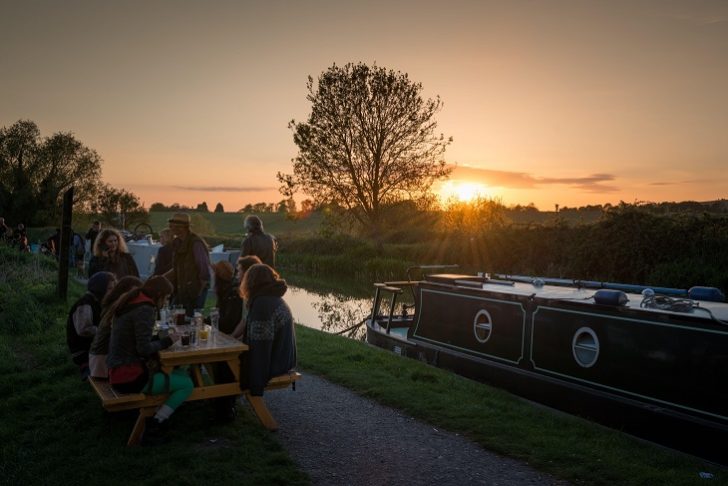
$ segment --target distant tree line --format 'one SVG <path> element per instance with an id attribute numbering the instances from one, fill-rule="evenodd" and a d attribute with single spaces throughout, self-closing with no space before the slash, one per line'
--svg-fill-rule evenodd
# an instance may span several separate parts
<path id="1" fill-rule="evenodd" d="M 243 213 L 272 213 L 276 212 L 283 213 L 297 213 L 297 205 L 293 198 L 288 198 L 275 203 L 260 202 L 247 204 L 236 212 Z M 174 203 L 168 206 L 160 202 L 155 202 L 150 207 L 150 211 L 158 212 L 181 211 L 210 213 L 207 202 L 202 202 L 193 207 L 188 206 L 177 203 Z M 311 200 L 304 200 L 301 204 L 301 211 L 310 212 L 315 209 Z M 215 213 L 221 213 L 225 212 L 222 203 L 218 202 L 214 210 Z"/>

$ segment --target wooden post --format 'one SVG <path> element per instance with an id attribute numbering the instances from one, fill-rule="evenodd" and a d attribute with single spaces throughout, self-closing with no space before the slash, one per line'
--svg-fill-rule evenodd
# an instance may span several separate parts
<path id="1" fill-rule="evenodd" d="M 58 292 L 58 296 L 62 299 L 66 299 L 68 287 L 69 254 L 72 230 L 71 228 L 72 220 L 73 195 L 74 189 L 72 187 L 65 192 L 63 197 L 62 224 L 60 246 L 58 255 L 59 259 Z"/>

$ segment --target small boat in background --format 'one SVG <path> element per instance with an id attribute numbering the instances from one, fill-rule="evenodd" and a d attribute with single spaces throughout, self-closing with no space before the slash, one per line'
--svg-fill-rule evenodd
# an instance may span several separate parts
<path id="1" fill-rule="evenodd" d="M 698 286 L 688 290 L 586 281 L 503 275 L 426 274 L 419 280 L 376 283 L 373 310 L 367 325 L 367 343 L 509 390 L 523 397 L 608 425 L 638 436 L 724 464 L 728 463 L 725 445 L 728 438 L 728 305 L 719 289 Z"/>

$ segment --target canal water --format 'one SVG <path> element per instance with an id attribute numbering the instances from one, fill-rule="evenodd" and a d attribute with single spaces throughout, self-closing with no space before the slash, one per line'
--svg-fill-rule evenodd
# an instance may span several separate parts
<path id="1" fill-rule="evenodd" d="M 333 333 L 344 331 L 359 323 L 368 316 L 371 311 L 373 297 L 369 298 L 357 297 L 341 293 L 330 292 L 326 293 L 317 292 L 298 286 L 290 286 L 284 298 L 290 307 L 295 321 L 305 326 Z M 364 332 L 364 327 L 359 325 L 358 332 L 354 332 L 352 337 L 361 337 Z"/>

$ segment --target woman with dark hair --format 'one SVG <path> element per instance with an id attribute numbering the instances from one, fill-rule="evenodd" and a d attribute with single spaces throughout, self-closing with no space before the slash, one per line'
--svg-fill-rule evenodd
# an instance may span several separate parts
<path id="1" fill-rule="evenodd" d="M 157 352 L 169 347 L 180 338 L 173 332 L 158 340 L 152 340 L 153 328 L 157 310 L 162 307 L 173 290 L 173 285 L 163 276 L 153 276 L 139 288 L 135 288 L 124 294 L 112 304 L 109 310 L 113 316 L 107 363 L 109 374 L 109 381 L 113 388 L 122 393 L 139 393 L 148 385 L 147 391 L 152 394 L 170 393 L 168 399 L 157 411 L 155 415 L 147 418 L 144 440 L 159 438 L 173 412 L 189 397 L 193 389 L 193 383 L 185 369 L 176 369 L 169 375 L 159 372 L 151 374 L 146 365 L 147 360 L 154 357 Z"/>
<path id="2" fill-rule="evenodd" d="M 129 252 L 126 243 L 120 233 L 114 229 L 105 229 L 100 232 L 95 241 L 92 252 L 93 254 L 89 262 L 88 274 L 91 276 L 100 271 L 108 271 L 113 273 L 118 279 L 129 275 L 139 277 L 139 273 L 133 258 Z"/>
<path id="3" fill-rule="evenodd" d="M 243 313 L 243 304 L 237 288 L 234 282 L 234 273 L 232 265 L 227 261 L 221 261 L 212 265 L 214 276 L 215 291 L 217 299 L 217 306 L 219 310 L 219 330 L 227 334 L 231 334 L 232 332 L 241 321 Z"/>
<path id="4" fill-rule="evenodd" d="M 100 322 L 96 333 L 91 344 L 89 352 L 89 359 L 90 377 L 108 379 L 108 370 L 106 364 L 106 360 L 108 352 L 113 314 L 109 311 L 112 304 L 124 294 L 135 288 L 141 287 L 143 283 L 139 278 L 132 276 L 127 276 L 122 278 L 117 282 L 115 287 L 104 297 L 101 303 L 102 310 Z"/>
<path id="5" fill-rule="evenodd" d="M 237 271 L 238 281 L 242 283 L 242 281 L 248 269 L 253 265 L 262 263 L 259 257 L 252 255 L 245 256 L 241 256 L 237 261 Z M 247 312 L 246 306 L 242 305 L 242 314 L 241 319 L 230 335 L 237 339 L 242 339 L 244 334 Z M 242 303 L 242 292 L 240 287 L 235 289 L 235 290 Z"/>
<path id="6" fill-rule="evenodd" d="M 289 307 L 282 298 L 287 290 L 286 282 L 267 264 L 254 264 L 245 273 L 241 287 L 241 293 L 248 310 L 244 341 L 249 345 L 249 351 L 243 355 L 244 359 L 241 362 L 241 382 L 247 377 L 251 396 L 262 396 L 264 389 L 271 377 L 282 374 L 294 368 L 296 364 L 296 345 L 293 318 Z"/>
<path id="7" fill-rule="evenodd" d="M 89 352 L 93 338 L 97 332 L 101 318 L 102 300 L 114 286 L 116 282 L 114 275 L 108 272 L 99 272 L 87 281 L 87 292 L 77 301 L 72 305 L 67 318 L 66 331 L 67 343 L 74 363 L 79 366 L 82 380 L 86 380 L 89 375 Z"/>

